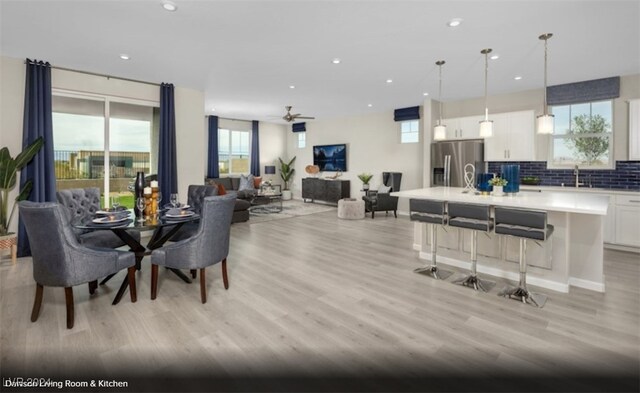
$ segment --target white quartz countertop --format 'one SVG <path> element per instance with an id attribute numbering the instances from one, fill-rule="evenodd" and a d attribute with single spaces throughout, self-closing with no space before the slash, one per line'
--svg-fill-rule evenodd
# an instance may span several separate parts
<path id="1" fill-rule="evenodd" d="M 453 202 L 471 203 L 537 210 L 576 213 L 598 215 L 606 215 L 610 196 L 587 193 L 553 192 L 520 192 L 512 196 L 499 196 L 477 195 L 470 193 L 463 193 L 463 188 L 447 187 L 434 187 L 395 192 L 390 195 L 405 198 L 430 199 L 443 200 Z"/>
<path id="2" fill-rule="evenodd" d="M 596 188 L 582 187 L 578 188 L 572 187 L 550 186 L 537 185 L 537 186 L 528 185 L 524 185 L 520 184 L 520 190 L 533 191 L 545 191 L 543 192 L 552 191 L 564 192 L 585 193 L 607 194 L 612 195 L 630 195 L 637 196 L 640 192 L 639 190 L 619 189 Z"/>

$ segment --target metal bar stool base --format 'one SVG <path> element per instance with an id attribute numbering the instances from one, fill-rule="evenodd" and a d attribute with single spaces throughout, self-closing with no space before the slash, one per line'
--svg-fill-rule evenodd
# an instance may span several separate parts
<path id="1" fill-rule="evenodd" d="M 537 293 L 529 292 L 526 288 L 520 287 L 508 287 L 499 292 L 498 296 L 508 297 L 515 300 L 522 301 L 522 303 L 529 304 L 533 305 L 541 309 L 545 304 L 547 300 L 547 295 Z"/>
<path id="2" fill-rule="evenodd" d="M 467 276 L 453 281 L 454 284 L 457 284 L 475 289 L 476 291 L 480 290 L 484 292 L 488 292 L 494 287 L 496 283 L 492 281 L 481 279 L 476 275 L 467 275 Z"/>
<path id="3" fill-rule="evenodd" d="M 444 280 L 453 274 L 453 271 L 443 270 L 438 267 L 434 265 L 429 266 L 423 267 L 415 269 L 414 272 L 415 273 L 426 275 L 434 278 L 435 279 Z"/>

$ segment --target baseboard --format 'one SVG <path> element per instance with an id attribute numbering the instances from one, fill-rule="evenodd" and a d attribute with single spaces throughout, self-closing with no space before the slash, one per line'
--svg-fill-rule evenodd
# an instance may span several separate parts
<path id="1" fill-rule="evenodd" d="M 569 284 L 565 284 L 558 282 L 549 280 L 529 275 L 527 277 L 527 283 L 533 285 L 544 288 L 563 293 L 569 293 Z M 518 282 L 519 278 L 519 273 L 515 272 L 509 272 L 499 269 L 485 266 L 478 264 L 476 269 L 480 273 L 484 273 L 495 277 L 504 278 L 513 281 Z M 437 261 L 441 263 L 467 270 L 469 270 L 471 266 L 471 262 L 462 261 L 448 257 L 438 256 Z M 431 260 L 431 256 L 430 253 L 420 252 L 419 257 L 426 260 Z"/>
<path id="2" fill-rule="evenodd" d="M 588 280 L 585 280 L 573 277 L 570 277 L 568 281 L 569 281 L 569 285 L 586 289 L 603 293 L 605 292 L 605 284 L 592 281 Z M 604 281 L 604 276 L 603 279 Z"/>
<path id="3" fill-rule="evenodd" d="M 623 251 L 627 252 L 638 253 L 640 254 L 640 248 L 635 247 L 631 246 L 618 245 L 616 244 L 604 243 L 604 248 L 607 249 L 611 249 L 619 251 Z"/>

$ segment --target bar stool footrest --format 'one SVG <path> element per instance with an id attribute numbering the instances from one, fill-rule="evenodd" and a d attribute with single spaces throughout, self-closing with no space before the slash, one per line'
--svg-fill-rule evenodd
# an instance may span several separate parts
<path id="1" fill-rule="evenodd" d="M 475 289 L 476 291 L 480 290 L 484 292 L 489 292 L 493 287 L 496 283 L 492 281 L 481 279 L 476 275 L 469 275 L 453 281 L 454 284 L 457 284 Z"/>
<path id="2" fill-rule="evenodd" d="M 526 289 L 526 288 L 518 286 L 519 287 L 508 287 L 499 292 L 498 296 L 508 297 L 515 300 L 521 301 L 526 304 L 530 304 L 539 308 L 542 308 L 545 304 L 547 300 L 547 295 L 531 292 Z"/>
<path id="3" fill-rule="evenodd" d="M 431 277 L 435 279 L 445 280 L 454 273 L 451 271 L 441 269 L 435 265 L 427 266 L 415 269 L 414 272 L 415 273 L 426 275 Z"/>

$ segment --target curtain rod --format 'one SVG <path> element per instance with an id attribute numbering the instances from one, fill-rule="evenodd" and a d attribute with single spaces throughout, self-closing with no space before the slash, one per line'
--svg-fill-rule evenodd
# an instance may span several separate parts
<path id="1" fill-rule="evenodd" d="M 218 116 L 218 118 L 222 120 L 236 121 L 251 122 L 254 120 L 239 119 L 229 118 Z M 212 116 L 216 116 L 218 115 L 207 115 L 207 117 Z"/>
<path id="2" fill-rule="evenodd" d="M 100 77 L 104 77 L 108 79 L 115 79 L 132 82 L 146 84 L 156 86 L 160 86 L 160 84 L 158 83 L 151 82 L 121 77 L 105 74 L 96 73 L 92 72 L 79 70 L 68 68 L 50 65 L 50 68 L 60 70 L 73 72 Z M 36 62 L 30 61 L 31 64 L 36 64 Z M 28 63 L 25 59 L 24 65 Z"/>

